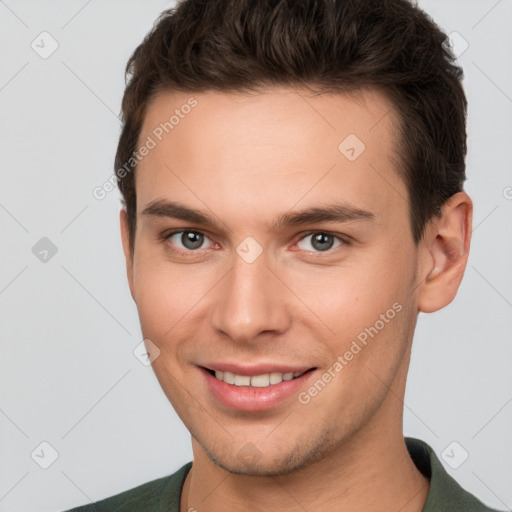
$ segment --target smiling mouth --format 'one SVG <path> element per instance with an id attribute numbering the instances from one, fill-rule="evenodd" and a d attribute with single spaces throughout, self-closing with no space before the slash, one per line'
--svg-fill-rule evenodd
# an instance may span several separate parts
<path id="1" fill-rule="evenodd" d="M 244 387 L 257 387 L 261 388 L 268 387 L 278 384 L 284 381 L 289 381 L 300 377 L 303 375 L 316 369 L 315 367 L 308 370 L 300 372 L 287 372 L 289 373 L 274 372 L 251 376 L 243 375 L 239 375 L 226 371 L 212 370 L 208 368 L 203 368 L 213 376 L 222 381 L 228 384 Z"/>

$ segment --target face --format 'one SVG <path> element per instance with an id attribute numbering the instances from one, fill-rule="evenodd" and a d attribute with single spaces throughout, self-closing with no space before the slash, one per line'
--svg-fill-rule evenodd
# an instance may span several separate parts
<path id="1" fill-rule="evenodd" d="M 415 277 L 418 270 L 418 251 L 412 240 L 406 187 L 399 175 L 393 150 L 397 131 L 390 103 L 382 93 L 366 90 L 354 95 L 312 95 L 305 91 L 271 87 L 257 94 L 198 93 L 160 93 L 148 108 L 138 145 L 152 146 L 136 169 L 137 223 L 133 259 L 128 250 L 126 219 L 122 214 L 122 226 L 130 287 L 139 312 L 142 331 L 154 356 L 153 367 L 163 390 L 193 437 L 194 443 L 220 467 L 239 474 L 276 475 L 291 472 L 333 454 L 363 432 L 384 438 L 389 428 L 401 428 L 402 403 L 395 396 L 403 391 L 411 341 L 418 312 Z"/>

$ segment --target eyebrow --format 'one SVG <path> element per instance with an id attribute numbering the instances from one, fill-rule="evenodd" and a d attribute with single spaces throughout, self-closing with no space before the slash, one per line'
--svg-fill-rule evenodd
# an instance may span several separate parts
<path id="1" fill-rule="evenodd" d="M 274 223 L 274 230 L 279 229 L 284 229 L 288 227 L 294 227 L 306 224 L 332 221 L 337 222 L 359 221 L 363 220 L 368 221 L 375 221 L 375 214 L 371 212 L 349 206 L 343 204 L 336 203 L 323 206 L 313 207 L 298 211 L 290 211 L 280 215 Z M 190 208 L 178 202 L 163 200 L 159 199 L 151 202 L 146 206 L 142 212 L 143 215 L 178 219 L 202 225 L 209 228 L 216 229 L 220 229 L 219 223 L 211 216 L 208 213 Z"/>

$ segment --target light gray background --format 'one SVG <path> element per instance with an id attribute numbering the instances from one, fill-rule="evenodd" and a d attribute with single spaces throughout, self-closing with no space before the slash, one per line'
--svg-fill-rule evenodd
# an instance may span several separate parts
<path id="1" fill-rule="evenodd" d="M 0 199 L 1 256 L 0 275 L 1 348 L 0 367 L 0 511 L 55 512 L 106 497 L 173 472 L 191 459 L 190 436 L 166 399 L 150 367 L 143 366 L 131 351 L 142 341 L 137 314 L 128 289 L 118 227 L 119 195 L 116 189 L 99 202 L 91 191 L 111 176 L 120 125 L 117 117 L 124 86 L 124 67 L 129 56 L 161 11 L 174 3 L 162 1 L 7 1 L 0 2 L 0 134 L 1 176 Z M 470 46 L 459 58 L 465 70 L 465 86 L 469 102 L 468 175 L 466 190 L 475 202 L 472 248 L 466 274 L 455 302 L 439 312 L 419 317 L 405 401 L 405 434 L 426 440 L 439 455 L 455 440 L 470 456 L 457 470 L 441 461 L 458 482 L 489 505 L 503 510 L 512 508 L 512 379 L 510 370 L 512 358 L 512 172 L 512 0 L 426 0 L 419 3 L 447 33 L 458 32 Z M 48 31 L 60 47 L 44 60 L 30 46 L 42 31 Z M 43 236 L 54 242 L 59 252 L 44 264 L 31 251 Z M 37 464 L 52 453 L 42 442 L 47 441 L 58 453 L 58 459 L 46 470 Z"/>

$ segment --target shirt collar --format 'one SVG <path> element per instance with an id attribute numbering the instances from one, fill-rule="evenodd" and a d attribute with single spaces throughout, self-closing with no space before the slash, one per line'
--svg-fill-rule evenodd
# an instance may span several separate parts
<path id="1" fill-rule="evenodd" d="M 430 487 L 426 502 L 424 507 L 423 512 L 438 512 L 442 510 L 459 510 L 462 505 L 480 505 L 483 510 L 489 510 L 471 494 L 463 489 L 447 472 L 431 447 L 425 442 L 419 439 L 409 437 L 405 437 L 405 442 L 411 458 L 421 473 L 426 477 L 430 479 Z"/>

